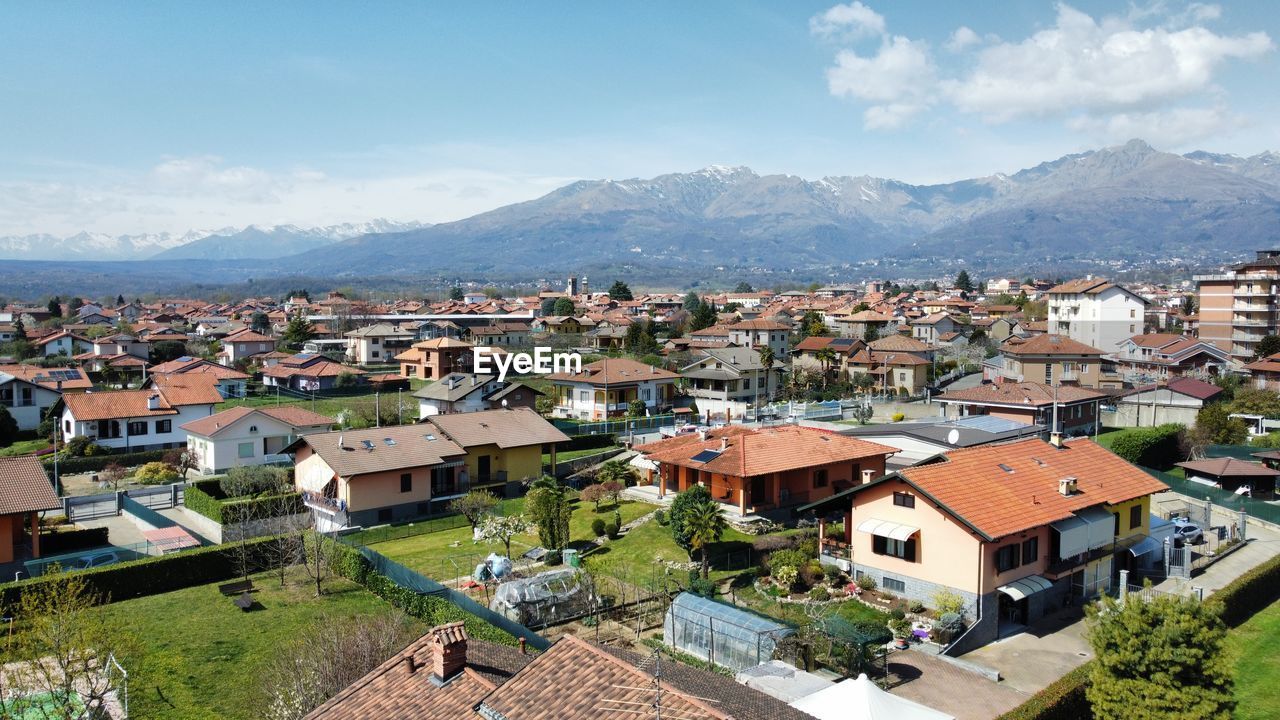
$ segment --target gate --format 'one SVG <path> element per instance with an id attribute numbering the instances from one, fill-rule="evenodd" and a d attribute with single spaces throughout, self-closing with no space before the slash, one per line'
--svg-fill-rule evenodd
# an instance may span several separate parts
<path id="1" fill-rule="evenodd" d="M 71 496 L 63 498 L 64 508 L 68 521 L 76 522 L 118 515 L 118 501 L 115 493 L 102 494 L 85 496 Z"/>
<path id="2" fill-rule="evenodd" d="M 164 509 L 173 507 L 175 503 L 174 498 L 175 493 L 173 486 L 166 485 L 152 487 L 134 488 L 126 491 L 125 495 L 147 508 L 153 509 Z"/>

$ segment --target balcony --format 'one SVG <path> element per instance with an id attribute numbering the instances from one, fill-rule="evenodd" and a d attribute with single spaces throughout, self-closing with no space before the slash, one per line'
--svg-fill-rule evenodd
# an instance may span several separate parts
<path id="1" fill-rule="evenodd" d="M 464 494 L 470 490 L 470 487 L 482 487 L 492 485 L 504 485 L 508 479 L 508 475 L 506 471 L 498 471 L 490 474 L 478 474 L 467 483 L 457 482 L 451 483 L 455 488 L 459 487 L 466 488 L 456 492 L 456 494 Z M 438 499 L 434 486 L 433 487 L 433 499 Z"/>
<path id="2" fill-rule="evenodd" d="M 1248 312 L 1273 312 L 1277 307 L 1272 303 L 1254 303 L 1239 301 L 1235 301 L 1232 306 L 1232 310 Z"/>
<path id="3" fill-rule="evenodd" d="M 1231 338 L 1233 341 L 1249 343 L 1255 343 L 1260 341 L 1265 335 L 1265 333 L 1255 332 L 1241 332 L 1237 331 L 1232 333 Z"/>
<path id="4" fill-rule="evenodd" d="M 1232 294 L 1236 297 L 1270 297 L 1275 296 L 1271 287 L 1255 287 L 1253 288 L 1236 288 Z"/>
<path id="5" fill-rule="evenodd" d="M 1267 328 L 1272 326 L 1273 324 L 1268 318 L 1262 317 L 1257 318 L 1237 315 L 1232 318 L 1232 325 L 1236 327 L 1250 327 Z"/>
<path id="6" fill-rule="evenodd" d="M 303 503 L 308 507 L 333 515 L 346 512 L 346 501 L 339 499 L 326 497 L 321 493 L 310 491 L 302 491 Z"/>

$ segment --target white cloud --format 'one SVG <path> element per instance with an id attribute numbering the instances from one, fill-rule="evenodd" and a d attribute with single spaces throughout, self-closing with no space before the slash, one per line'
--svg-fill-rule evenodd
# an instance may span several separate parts
<path id="1" fill-rule="evenodd" d="M 875 55 L 864 57 L 851 50 L 842 50 L 837 54 L 835 66 L 827 71 L 828 87 L 833 95 L 850 97 L 873 103 L 864 113 L 864 125 L 870 129 L 889 129 L 898 127 L 910 118 L 928 107 L 930 95 L 936 84 L 935 70 L 927 44 L 900 36 L 884 39 Z"/>
<path id="2" fill-rule="evenodd" d="M 886 31 L 885 18 L 857 0 L 846 5 L 837 5 L 810 19 L 810 31 L 816 35 L 823 36 L 853 36 L 883 35 Z"/>
<path id="3" fill-rule="evenodd" d="M 961 52 L 976 45 L 981 44 L 982 40 L 978 34 L 970 28 L 966 26 L 961 26 L 953 32 L 945 46 L 950 52 Z"/>
<path id="4" fill-rule="evenodd" d="M 1070 129 L 1093 136 L 1098 142 L 1106 144 L 1117 143 L 1139 137 L 1161 148 L 1171 150 L 1189 150 L 1193 143 L 1217 136 L 1225 130 L 1232 130 L 1245 126 L 1245 120 L 1221 105 L 1210 107 L 1184 107 L 1146 112 L 1123 112 L 1104 117 L 1082 116 L 1069 119 L 1066 124 Z"/>

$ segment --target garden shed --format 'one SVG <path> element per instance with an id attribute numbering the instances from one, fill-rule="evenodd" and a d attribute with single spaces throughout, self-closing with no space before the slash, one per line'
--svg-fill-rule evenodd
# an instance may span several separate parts
<path id="1" fill-rule="evenodd" d="M 592 611 L 592 596 L 588 584 L 582 581 L 579 570 L 573 568 L 562 568 L 541 573 L 528 578 L 512 579 L 499 585 L 490 604 L 490 609 L 529 628 L 542 627 L 582 616 Z"/>
<path id="2" fill-rule="evenodd" d="M 794 629 L 772 619 L 697 595 L 688 592 L 679 594 L 672 602 L 664 619 L 664 642 L 670 647 L 737 672 L 771 660 L 778 640 L 793 634 Z"/>

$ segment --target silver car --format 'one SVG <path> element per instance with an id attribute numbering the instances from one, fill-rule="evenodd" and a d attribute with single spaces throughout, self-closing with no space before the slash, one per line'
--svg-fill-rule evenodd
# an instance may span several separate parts
<path id="1" fill-rule="evenodd" d="M 1185 544 L 1198 545 L 1204 541 L 1204 531 L 1197 525 L 1188 521 L 1175 521 L 1173 534 L 1175 546 L 1181 546 Z"/>

